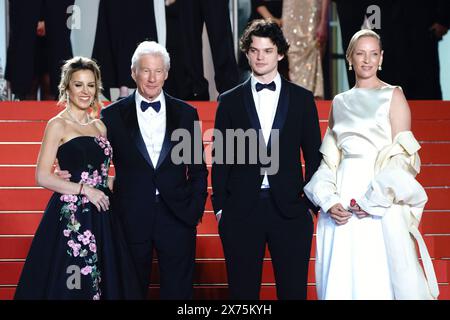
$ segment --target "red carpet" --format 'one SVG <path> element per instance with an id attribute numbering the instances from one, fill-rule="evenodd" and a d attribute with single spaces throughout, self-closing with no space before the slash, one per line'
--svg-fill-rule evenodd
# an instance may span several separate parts
<path id="1" fill-rule="evenodd" d="M 46 121 L 61 110 L 52 103 L 44 102 L 1 102 L 0 107 L 0 299 L 12 299 L 16 285 L 34 233 L 39 222 L 51 192 L 35 186 L 34 175 L 35 165 Z M 422 170 L 417 179 L 425 186 L 429 198 L 422 220 L 421 228 L 436 270 L 441 292 L 440 299 L 450 299 L 450 132 L 450 102 L 430 101 L 410 101 L 413 118 L 413 132 L 422 145 L 420 153 L 422 161 Z M 223 299 L 227 297 L 227 281 L 222 249 L 210 200 L 208 199 L 203 220 L 198 229 L 198 238 L 195 282 L 195 299 Z M 261 299 L 276 299 L 276 294 L 273 272 L 269 254 L 267 252 L 264 266 Z M 213 127 L 216 102 L 193 102 L 199 111 L 203 131 Z M 315 300 L 314 258 L 315 254 L 313 245 L 308 284 L 308 297 Z M 322 133 L 326 127 L 330 101 L 318 101 L 318 107 Z M 150 297 L 158 297 L 158 270 L 155 262 Z M 211 139 L 210 134 L 203 137 L 207 152 Z"/>

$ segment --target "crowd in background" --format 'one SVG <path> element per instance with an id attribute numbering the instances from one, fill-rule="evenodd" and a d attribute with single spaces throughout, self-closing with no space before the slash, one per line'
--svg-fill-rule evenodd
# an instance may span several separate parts
<path id="1" fill-rule="evenodd" d="M 249 77 L 247 58 L 243 52 L 235 56 L 228 0 L 100 0 L 98 12 L 92 11 L 87 14 L 97 14 L 96 30 L 83 30 L 96 33 L 91 57 L 98 62 L 102 71 L 105 97 L 111 99 L 110 88 L 119 88 L 119 98 L 127 96 L 129 88 L 133 87 L 129 58 L 139 42 L 147 39 L 164 43 L 172 58 L 171 71 L 164 88 L 170 94 L 183 100 L 210 100 L 208 82 L 204 74 L 204 61 L 202 45 L 202 32 L 205 25 L 211 50 L 215 85 L 219 94 L 230 89 Z M 438 43 L 447 32 L 450 24 L 450 2 L 442 0 L 432 0 L 411 5 L 407 0 L 361 0 L 349 1 L 332 0 L 336 3 L 342 38 L 342 46 L 346 47 L 353 33 L 362 28 L 370 28 L 381 35 L 386 52 L 381 73 L 386 82 L 400 84 L 408 99 L 442 99 L 439 75 L 440 71 L 438 48 Z M 43 100 L 54 100 L 57 96 L 57 84 L 62 63 L 73 56 L 70 36 L 71 30 L 67 25 L 70 18 L 67 8 L 74 4 L 75 0 L 9 0 L 9 39 L 5 75 L 15 99 L 22 100 L 34 100 L 39 98 Z M 290 44 L 288 55 L 279 64 L 279 74 L 295 83 L 307 88 L 319 99 L 331 99 L 329 31 L 330 0 L 250 0 L 251 7 L 248 22 L 260 17 L 272 19 L 281 26 Z M 165 12 L 164 24 L 166 39 L 158 39 L 158 22 L 154 8 L 155 2 L 164 2 Z M 350 88 L 354 83 L 353 74 L 349 71 L 348 76 Z"/>

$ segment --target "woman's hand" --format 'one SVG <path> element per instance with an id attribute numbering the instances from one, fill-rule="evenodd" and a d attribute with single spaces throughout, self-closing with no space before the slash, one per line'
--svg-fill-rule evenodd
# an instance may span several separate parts
<path id="1" fill-rule="evenodd" d="M 354 213 L 359 217 L 357 218 L 364 218 L 370 216 L 370 214 L 361 209 L 357 203 L 353 198 L 350 202 L 349 210 Z"/>
<path id="2" fill-rule="evenodd" d="M 321 21 L 318 26 L 316 30 L 316 35 L 315 33 L 317 44 L 320 48 L 321 56 L 323 59 L 325 52 L 326 44 L 328 37 L 328 25 L 327 21 Z"/>
<path id="3" fill-rule="evenodd" d="M 352 213 L 344 209 L 344 208 L 341 203 L 337 203 L 331 207 L 328 211 L 330 215 L 330 217 L 334 220 L 336 224 L 341 225 L 342 225 L 346 224 L 351 217 Z"/>
<path id="4" fill-rule="evenodd" d="M 110 204 L 109 197 L 102 191 L 92 187 L 84 185 L 82 194 L 83 194 L 87 197 L 89 201 L 95 205 L 98 211 L 107 211 L 109 208 Z"/>

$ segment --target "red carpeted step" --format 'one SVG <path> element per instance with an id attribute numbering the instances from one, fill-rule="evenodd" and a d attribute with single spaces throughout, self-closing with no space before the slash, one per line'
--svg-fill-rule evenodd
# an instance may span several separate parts
<path id="1" fill-rule="evenodd" d="M 52 192 L 48 190 L 36 187 L 37 188 L 13 189 L 0 189 L 0 211 L 43 211 L 45 208 L 50 197 Z"/>
<path id="2" fill-rule="evenodd" d="M 9 234 L 18 235 L 31 235 L 35 233 L 38 226 L 42 217 L 43 212 L 30 212 L 22 213 L 15 211 L 11 212 L 0 212 L 0 235 L 5 235 Z M 208 212 L 204 214 L 201 224 L 200 222 L 197 229 L 199 234 L 218 234 L 217 223 L 215 216 L 212 212 Z"/>
<path id="3" fill-rule="evenodd" d="M 450 210 L 446 211 L 425 211 L 422 216 L 421 223 L 419 227 L 421 232 L 424 234 L 450 234 Z"/>
<path id="4" fill-rule="evenodd" d="M 55 102 L 22 101 L 24 102 L 0 102 L 0 120 L 48 120 L 63 109 L 60 107 L 56 106 Z M 450 119 L 450 101 L 420 100 L 414 101 L 410 100 L 408 102 L 414 119 L 425 119 L 429 120 L 442 119 Z M 214 119 L 217 103 L 215 102 L 191 101 L 187 101 L 198 110 L 200 119 L 210 120 Z M 331 101 L 325 100 L 316 101 L 318 113 L 320 119 L 328 119 L 329 109 L 331 105 Z M 109 103 L 105 103 L 107 106 Z"/>
<path id="5" fill-rule="evenodd" d="M 221 260 L 222 261 L 196 261 L 194 275 L 193 283 L 202 285 L 215 283 L 226 284 L 227 280 L 225 261 Z M 25 261 L 0 261 L 0 286 L 9 285 L 16 285 L 18 282 Z M 272 264 L 270 260 L 265 260 L 263 264 L 263 268 L 262 283 L 274 283 L 275 281 Z M 157 260 L 152 264 L 151 281 L 152 284 L 159 284 L 159 270 Z M 310 269 L 308 280 L 309 283 L 314 283 L 315 279 L 314 274 L 314 261 L 310 261 Z"/>
<path id="6" fill-rule="evenodd" d="M 18 121 L 10 122 L 0 122 L 0 142 L 38 142 L 42 141 L 42 140 L 46 125 L 46 121 L 42 121 L 36 122 L 37 121 L 29 122 Z"/>
<path id="7" fill-rule="evenodd" d="M 11 102 L 0 102 L 0 120 L 48 120 L 56 115 L 64 109 L 61 107 L 57 106 L 55 102 L 49 102 L 33 101 Z"/>
<path id="8" fill-rule="evenodd" d="M 0 165 L 0 187 L 36 187 L 35 174 L 36 169 L 36 165 Z M 109 171 L 109 175 L 113 175 L 115 174 L 113 165 L 111 166 Z"/>
<path id="9" fill-rule="evenodd" d="M 34 235 L 40 222 L 42 218 L 43 213 L 21 213 L 14 212 L 10 213 L 0 213 L 0 235 Z"/>
<path id="10" fill-rule="evenodd" d="M 0 236 L 0 259 L 25 259 L 27 255 L 33 236 L 3 235 L 5 236 Z M 222 259 L 224 258 L 221 241 L 218 235 L 198 235 L 197 239 L 196 258 L 201 259 Z M 270 257 L 267 250 L 266 257 Z M 312 257 L 314 254 L 314 250 L 312 250 Z"/>
<path id="11" fill-rule="evenodd" d="M 48 120 L 56 115 L 64 109 L 64 108 L 57 106 L 55 102 L 43 101 L 24 101 L 20 102 L 0 102 L 0 120 Z M 201 101 L 195 101 L 193 102 L 187 102 L 195 107 L 198 111 L 200 119 L 210 120 L 214 119 L 217 102 Z M 106 107 L 110 102 L 105 102 Z M 323 108 L 326 109 L 327 105 L 325 104 Z"/>
<path id="12" fill-rule="evenodd" d="M 51 191 L 37 187 L 35 188 L 13 189 L 4 189 L 0 188 L 0 211 L 40 211 L 44 210 L 46 205 L 52 193 Z M 209 196 L 206 203 L 205 210 L 212 211 L 212 206 L 211 201 Z"/>
<path id="13" fill-rule="evenodd" d="M 32 189 L 28 188 L 18 189 L 0 189 L 0 211 L 43 211 L 50 197 L 51 192 L 45 189 L 39 188 Z M 444 210 L 449 209 L 448 199 L 450 198 L 450 188 L 441 187 L 439 188 L 425 188 L 429 199 L 425 209 L 429 210 Z M 212 211 L 212 206 L 210 197 L 208 197 L 205 208 L 206 211 Z"/>
<path id="14" fill-rule="evenodd" d="M 47 190 L 39 188 L 34 189 L 27 188 L 23 189 L 0 189 L 0 211 L 43 211 L 51 194 L 51 192 Z M 448 200 L 450 196 L 450 189 L 443 187 L 440 188 L 431 188 L 433 189 L 426 188 L 429 200 L 425 208 L 427 210 L 448 210 Z M 205 209 L 207 211 L 212 211 L 211 199 L 208 196 Z"/>
<path id="15" fill-rule="evenodd" d="M 195 270 L 194 283 L 195 286 L 206 286 L 209 284 L 215 283 L 226 287 L 227 281 L 225 263 L 224 261 L 197 261 Z M 19 262 L 0 262 L 0 284 L 2 287 L 7 286 L 14 286 L 17 284 L 24 261 Z M 450 262 L 447 260 L 434 260 L 433 263 L 435 268 L 438 281 L 444 288 L 447 283 L 450 276 Z M 262 283 L 274 283 L 273 269 L 270 261 L 264 261 Z M 158 286 L 159 280 L 157 262 L 154 262 L 152 269 L 152 287 Z M 310 284 L 314 284 L 314 261 L 311 261 L 308 282 Z M 445 299 L 445 290 L 441 291 L 441 299 Z M 209 300 L 213 298 L 208 295 Z"/>
<path id="16" fill-rule="evenodd" d="M 30 235 L 34 234 L 39 224 L 42 217 L 42 212 L 27 212 L 23 213 L 17 212 L 0 212 L 0 235 L 6 235 L 10 234 L 15 235 Z M 450 229 L 450 211 L 425 211 L 423 214 L 420 229 L 422 233 L 429 234 L 447 234 Z M 212 212 L 205 212 L 201 222 L 197 228 L 198 234 L 206 235 L 209 234 L 218 234 L 218 230 L 216 218 Z M 315 219 L 315 226 L 316 228 L 317 219 Z"/>
<path id="17" fill-rule="evenodd" d="M 36 187 L 35 175 L 36 165 L 21 165 L 11 166 L 5 165 L 0 167 L 0 187 L 12 187 L 10 186 L 18 187 Z M 109 172 L 110 175 L 114 175 L 114 168 L 112 165 Z"/>
<path id="18" fill-rule="evenodd" d="M 225 262 L 223 261 L 197 261 L 196 266 L 194 280 L 195 286 L 206 286 L 213 283 L 226 287 L 227 280 L 226 273 Z M 24 261 L 0 261 L 0 287 L 10 286 L 14 286 L 17 284 Z M 450 260 L 434 260 L 433 262 L 438 280 L 439 284 L 444 284 L 443 287 L 448 283 L 450 276 Z M 274 283 L 273 269 L 269 260 L 264 262 L 262 281 L 264 283 Z M 159 276 L 157 262 L 155 261 L 152 267 L 152 287 L 158 286 L 159 282 Z M 310 270 L 309 272 L 308 283 L 314 284 L 314 262 L 313 259 L 310 263 Z M 445 290 L 441 292 L 441 299 L 445 299 Z M 208 296 L 209 300 L 214 297 Z"/>
<path id="19" fill-rule="evenodd" d="M 426 210 L 445 210 L 449 209 L 450 189 L 450 188 L 444 187 L 440 188 L 436 187 L 437 188 L 425 188 L 428 197 L 428 201 L 425 207 Z"/>
<path id="20" fill-rule="evenodd" d="M 423 100 L 409 100 L 408 103 L 410 107 L 413 118 L 417 120 L 421 119 L 422 120 L 450 120 L 450 101 Z"/>
<path id="21" fill-rule="evenodd" d="M 437 141 L 441 141 L 443 140 L 450 141 L 450 120 L 418 120 L 412 122 L 412 130 L 415 136 L 418 140 Z"/>
<path id="22" fill-rule="evenodd" d="M 0 188 L 0 211 L 40 211 L 44 210 L 50 197 L 52 193 L 51 191 L 38 187 L 33 188 L 15 189 L 4 189 Z M 210 197 L 208 197 L 206 204 L 205 210 L 212 211 L 212 206 Z"/>
<path id="23" fill-rule="evenodd" d="M 450 142 L 440 142 L 436 143 L 421 141 L 420 143 L 422 148 L 419 152 L 422 164 L 450 164 Z"/>
<path id="24" fill-rule="evenodd" d="M 0 165 L 31 165 L 36 164 L 37 158 L 39 151 L 40 147 L 40 143 L 19 144 L 13 143 L 10 144 L 0 143 Z"/>
<path id="25" fill-rule="evenodd" d="M 215 260 L 204 260 L 196 261 L 194 279 L 194 283 L 199 284 L 226 283 L 227 279 L 225 262 L 223 259 L 219 261 Z M 23 267 L 24 261 L 0 261 L 0 285 L 6 285 L 17 284 Z M 263 264 L 263 269 L 262 282 L 271 283 L 275 282 L 272 264 L 270 260 L 265 260 Z M 159 284 L 159 271 L 157 261 L 154 261 L 151 274 L 152 278 L 151 283 Z M 315 281 L 314 270 L 314 260 L 311 260 L 310 263 L 308 281 L 311 283 Z"/>
<path id="26" fill-rule="evenodd" d="M 227 286 L 223 285 L 211 285 L 207 286 L 194 286 L 194 300 L 224 300 L 228 299 L 228 290 Z M 261 287 L 260 298 L 262 300 L 276 300 L 276 289 L 274 285 L 264 285 Z M 12 300 L 15 292 L 15 287 L 0 287 L 0 300 Z M 317 298 L 316 290 L 314 285 L 309 285 L 307 289 L 307 300 L 316 300 Z M 149 292 L 148 299 L 159 299 L 159 287 L 151 286 Z"/>
<path id="27" fill-rule="evenodd" d="M 450 185 L 450 164 L 445 165 L 422 165 L 420 173 L 416 177 L 419 182 L 425 187 L 434 186 L 446 186 Z M 450 162 L 450 159 L 447 160 Z"/>
<path id="28" fill-rule="evenodd" d="M 38 153 L 40 148 L 40 144 L 36 143 L 0 143 L 0 165 L 12 165 L 10 164 L 19 165 L 23 164 L 30 165 L 36 163 Z M 435 142 L 422 141 L 421 144 L 422 148 L 419 153 L 423 164 L 449 164 L 450 154 L 450 142 L 441 142 L 433 143 Z M 207 159 L 207 164 L 211 164 L 211 156 L 212 146 L 210 142 L 204 143 L 206 159 Z"/>
<path id="29" fill-rule="evenodd" d="M 8 235 L 0 237 L 0 259 L 25 259 L 27 255 L 32 239 L 32 236 L 20 236 Z M 198 234 L 197 239 L 196 258 L 201 259 L 220 259 L 224 258 L 222 246 L 219 235 L 204 235 Z M 431 257 L 438 259 L 446 259 L 450 258 L 450 235 L 429 235 L 425 234 L 424 239 L 427 245 Z M 311 257 L 315 258 L 315 237 L 314 235 L 311 253 Z M 265 255 L 268 259 L 271 256 L 267 250 Z"/>
<path id="30" fill-rule="evenodd" d="M 36 186 L 35 179 L 35 175 L 36 165 L 30 165 L 28 166 L 0 166 L 0 187 L 12 187 L 10 186 L 19 187 L 32 187 Z"/>
<path id="31" fill-rule="evenodd" d="M 204 285 L 215 283 L 220 284 L 227 284 L 227 276 L 225 262 L 224 260 L 217 261 L 211 260 L 209 261 L 196 261 L 193 284 Z M 17 285 L 21 271 L 23 267 L 24 261 L 0 261 L 0 285 Z M 450 260 L 433 260 L 433 263 L 435 270 L 438 283 L 448 283 L 450 278 Z M 275 283 L 274 273 L 272 264 L 270 260 L 265 260 L 263 266 L 262 283 Z M 157 260 L 152 263 L 151 282 L 153 284 L 159 284 L 159 270 Z M 308 283 L 315 283 L 315 261 L 311 259 L 309 266 Z"/>
<path id="32" fill-rule="evenodd" d="M 62 109 L 49 102 L 38 103 L 33 102 L 0 103 L 0 298 L 12 298 L 23 261 L 6 261 L 6 259 L 24 259 L 28 251 L 32 238 L 51 193 L 42 189 L 33 189 L 35 164 L 40 144 L 31 142 L 40 142 L 46 122 Z M 434 263 L 441 291 L 441 299 L 450 299 L 449 281 L 450 235 L 450 211 L 448 207 L 449 189 L 445 188 L 450 180 L 450 102 L 422 101 L 410 101 L 413 119 L 412 129 L 422 146 L 420 153 L 423 166 L 418 179 L 426 188 L 429 198 L 420 227 L 432 257 L 437 259 Z M 198 226 L 198 239 L 195 284 L 195 297 L 203 299 L 226 298 L 227 291 L 225 267 L 220 239 L 217 234 L 217 223 L 212 212 L 209 198 L 202 223 Z M 216 102 L 194 102 L 202 121 L 202 130 L 211 134 L 216 108 Z M 264 270 L 261 298 L 274 299 L 276 295 L 271 262 L 266 260 Z M 317 101 L 322 133 L 326 130 L 330 101 Z M 309 283 L 313 283 L 314 260 L 310 261 Z M 314 286 L 310 286 L 308 293 L 309 298 L 316 298 Z M 159 289 L 157 284 L 152 287 L 151 297 L 156 297 Z M 210 160 L 210 144 L 206 143 L 207 155 Z M 313 240 L 312 257 L 315 256 L 315 242 Z M 4 187 L 29 187 L 22 189 L 13 189 Z M 204 135 L 204 141 L 210 141 L 210 136 Z M 158 277 L 156 267 L 153 276 Z M 2 120 L 18 120 L 12 122 Z M 266 251 L 266 258 L 270 256 Z"/>
<path id="33" fill-rule="evenodd" d="M 20 187 L 35 187 L 35 165 L 15 166 L 6 166 L 0 166 L 0 187 L 9 187 L 13 186 Z M 450 164 L 444 165 L 425 165 L 427 164 L 421 166 L 421 171 L 417 178 L 420 183 L 425 187 L 434 186 L 447 186 L 450 182 Z M 211 167 L 208 165 L 208 186 L 211 186 Z M 114 175 L 114 167 L 110 167 L 110 175 Z"/>
<path id="34" fill-rule="evenodd" d="M 26 121 L 11 121 L 5 122 L 0 120 L 0 142 L 40 142 L 42 139 L 46 124 L 46 120 Z M 418 140 L 426 140 L 433 141 L 450 140 L 450 120 L 413 120 L 412 127 L 414 134 Z M 214 125 L 214 121 L 202 119 L 201 122 L 202 136 L 204 141 L 212 141 L 211 137 L 213 132 Z M 323 136 L 327 128 L 328 122 L 327 120 L 321 120 L 320 125 L 322 136 Z"/>
<path id="35" fill-rule="evenodd" d="M 441 235 L 424 235 L 424 239 L 428 249 L 429 253 L 432 258 L 440 259 L 444 258 L 445 259 L 449 259 L 450 257 L 450 234 L 445 234 Z"/>
<path id="36" fill-rule="evenodd" d="M 226 285 L 218 285 L 214 286 L 210 285 L 211 286 L 194 286 L 194 300 L 224 300 L 228 299 L 228 290 Z M 262 300 L 276 300 L 276 289 L 274 285 L 264 285 L 261 287 L 260 298 Z M 0 300 L 12 300 L 15 292 L 15 286 L 9 287 L 0 287 Z M 439 300 L 450 300 L 450 288 L 449 284 L 440 284 L 439 287 L 440 293 Z M 307 290 L 307 300 L 317 300 L 317 295 L 315 285 L 308 285 Z M 159 299 L 159 287 L 151 286 L 149 292 L 148 299 Z"/>

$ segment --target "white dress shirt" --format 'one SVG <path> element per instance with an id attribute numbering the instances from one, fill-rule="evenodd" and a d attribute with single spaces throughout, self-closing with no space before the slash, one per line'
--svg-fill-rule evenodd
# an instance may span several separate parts
<path id="1" fill-rule="evenodd" d="M 251 85 L 252 93 L 261 128 L 266 145 L 268 143 L 276 112 L 280 93 L 281 89 L 281 78 L 278 72 L 273 80 L 276 86 L 275 92 L 268 89 L 263 89 L 258 92 L 255 87 L 258 81 L 253 74 L 251 77 Z M 270 187 L 267 175 L 267 173 L 265 173 L 261 188 L 268 188 Z M 270 83 L 271 81 L 267 82 Z"/>
<path id="2" fill-rule="evenodd" d="M 144 113 L 140 106 L 142 101 L 150 102 L 150 101 L 141 96 L 136 89 L 135 97 L 137 116 L 140 131 L 142 136 L 148 153 L 154 168 L 156 168 L 161 151 L 166 131 L 166 104 L 163 91 L 161 91 L 160 95 L 155 99 L 152 102 L 160 101 L 161 105 L 159 112 L 156 112 L 153 108 L 149 107 Z M 158 189 L 155 194 L 159 194 Z"/>

